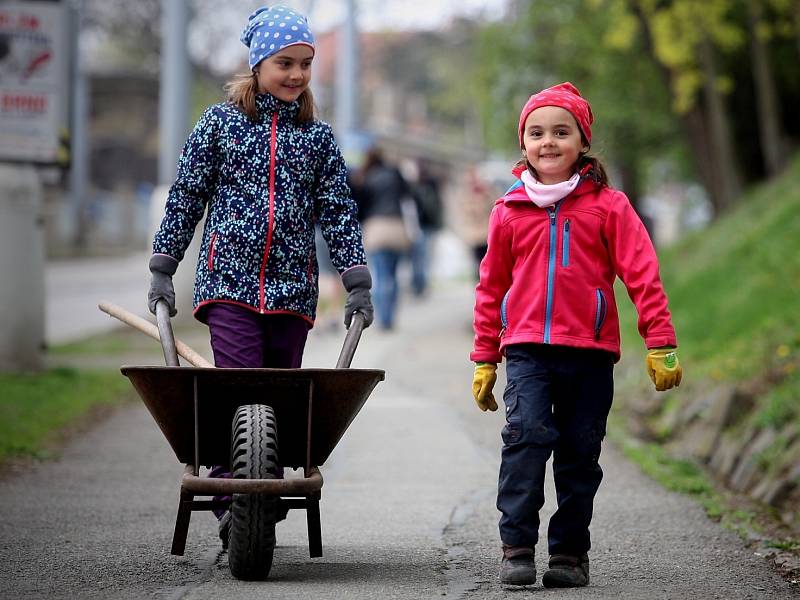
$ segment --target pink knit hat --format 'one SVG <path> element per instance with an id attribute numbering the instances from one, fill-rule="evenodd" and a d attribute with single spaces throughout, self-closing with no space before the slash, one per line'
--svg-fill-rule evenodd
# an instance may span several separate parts
<path id="1" fill-rule="evenodd" d="M 558 106 L 570 112 L 576 120 L 587 142 L 591 143 L 591 125 L 593 121 L 593 114 L 588 101 L 583 98 L 577 88 L 569 82 L 565 82 L 558 85 L 545 89 L 530 97 L 523 108 L 520 115 L 518 130 L 520 145 L 523 146 L 523 138 L 525 122 L 530 113 L 537 108 L 544 106 Z"/>

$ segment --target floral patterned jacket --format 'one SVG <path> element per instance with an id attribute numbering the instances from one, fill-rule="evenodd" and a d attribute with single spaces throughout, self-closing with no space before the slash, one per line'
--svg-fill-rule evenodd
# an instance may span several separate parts
<path id="1" fill-rule="evenodd" d="M 333 264 L 340 274 L 352 267 L 366 263 L 356 208 L 346 181 L 346 166 L 329 125 L 321 121 L 296 124 L 297 103 L 285 103 L 266 93 L 256 96 L 259 119 L 254 123 L 232 103 L 220 103 L 207 108 L 183 147 L 176 180 L 169 191 L 165 215 L 153 241 L 153 252 L 181 261 L 204 211 L 208 211 L 197 264 L 193 304 L 195 317 L 203 322 L 203 308 L 214 301 L 239 304 L 260 313 L 286 313 L 299 315 L 313 324 L 318 296 L 318 267 L 315 249 L 315 222 L 320 224 Z"/>

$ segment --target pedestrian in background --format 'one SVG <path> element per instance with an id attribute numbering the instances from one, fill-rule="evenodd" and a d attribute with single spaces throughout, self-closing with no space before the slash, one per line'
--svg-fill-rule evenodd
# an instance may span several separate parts
<path id="1" fill-rule="evenodd" d="M 209 327 L 216 367 L 247 367 L 300 368 L 309 329 L 314 325 L 318 294 L 318 268 L 315 247 L 315 224 L 319 224 L 333 263 L 347 292 L 344 322 L 349 327 L 354 311 L 363 313 L 369 326 L 373 312 L 370 298 L 371 278 L 366 262 L 355 205 L 346 182 L 346 166 L 329 125 L 316 119 L 309 83 L 315 50 L 314 39 L 305 17 L 285 7 L 261 8 L 251 15 L 240 39 L 249 49 L 249 72 L 227 84 L 228 101 L 207 108 L 184 146 L 161 225 L 155 235 L 149 267 L 153 276 L 147 302 L 152 313 L 158 300 L 166 300 L 172 316 L 176 311 L 172 278 L 192 238 L 197 222 L 207 213 L 196 273 L 193 302 L 194 316 Z M 226 545 L 228 512 L 220 514 L 220 536 Z M 225 477 L 229 466 L 214 466 L 211 475 Z"/>
<path id="2" fill-rule="evenodd" d="M 414 164 L 414 179 L 410 181 L 412 197 L 418 222 L 417 236 L 413 241 L 409 254 L 411 265 L 411 288 L 414 295 L 421 298 L 427 291 L 429 284 L 429 274 L 431 262 L 431 248 L 433 237 L 437 231 L 441 229 L 443 222 L 443 207 L 440 188 L 441 184 L 439 178 L 435 175 L 429 162 L 423 159 L 419 159 Z"/>
<path id="3" fill-rule="evenodd" d="M 489 217 L 496 198 L 492 188 L 481 176 L 477 165 L 471 164 L 466 169 L 464 182 L 465 186 L 459 207 L 459 216 L 461 236 L 469 248 L 474 267 L 474 277 L 478 279 L 480 263 L 485 255 L 487 248 L 487 236 Z"/>
<path id="4" fill-rule="evenodd" d="M 359 217 L 362 224 L 365 249 L 375 277 L 374 288 L 374 299 L 378 325 L 381 329 L 390 330 L 394 327 L 399 293 L 397 272 L 400 261 L 412 245 L 414 232 L 410 231 L 403 214 L 403 202 L 411 198 L 411 190 L 397 167 L 387 162 L 379 148 L 374 146 L 367 151 L 361 171 L 353 176 L 354 185 L 358 190 L 355 195 L 359 203 Z"/>
<path id="5" fill-rule="evenodd" d="M 496 379 L 496 365 L 505 355 L 507 383 L 503 398 L 506 410 L 497 504 L 501 514 L 499 528 L 503 551 L 499 580 L 508 585 L 530 585 L 537 579 L 533 550 L 538 540 L 539 513 L 544 501 L 545 465 L 552 452 L 558 507 L 548 526 L 549 568 L 541 579 L 545 587 L 575 587 L 589 584 L 590 525 L 594 498 L 603 476 L 598 462 L 613 394 L 613 366 L 620 356 L 619 324 L 612 284 L 619 274 L 639 313 L 639 330 L 647 347 L 646 368 L 658 391 L 680 384 L 682 372 L 676 354 L 677 344 L 653 246 L 644 227 L 625 194 L 609 186 L 605 171 L 598 159 L 589 156 L 593 115 L 589 104 L 570 83 L 563 83 L 530 96 L 519 117 L 518 137 L 523 156 L 513 171 L 520 181 L 497 202 L 490 217 L 487 254 L 481 264 L 474 313 L 475 339 L 471 359 L 476 362 L 473 384 L 474 399 L 482 411 L 498 408 L 491 391 Z"/>

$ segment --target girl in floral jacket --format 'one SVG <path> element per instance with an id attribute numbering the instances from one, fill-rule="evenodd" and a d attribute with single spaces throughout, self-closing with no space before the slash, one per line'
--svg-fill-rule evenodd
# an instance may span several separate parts
<path id="1" fill-rule="evenodd" d="M 551 454 L 559 507 L 548 525 L 549 567 L 541 579 L 546 587 L 583 586 L 589 584 L 589 529 L 594 498 L 603 476 L 598 461 L 613 393 L 613 366 L 620 356 L 619 326 L 613 287 L 617 275 L 623 282 L 639 313 L 639 330 L 648 349 L 647 369 L 658 391 L 679 385 L 682 371 L 676 356 L 676 340 L 653 246 L 643 225 L 626 196 L 608 185 L 605 171 L 597 159 L 588 156 L 593 116 L 589 104 L 572 84 L 565 83 L 534 94 L 524 106 L 519 119 L 518 137 L 523 157 L 514 172 L 520 181 L 496 202 L 489 221 L 488 250 L 481 264 L 474 314 L 475 343 L 470 357 L 476 364 L 473 382 L 474 399 L 483 411 L 498 409 L 491 390 L 496 380 L 496 365 L 505 355 L 507 383 L 503 398 L 506 411 L 497 503 L 503 549 L 500 577 L 504 584 L 527 585 L 536 582 L 534 548 L 538 540 L 539 511 L 543 505 L 545 465 Z"/>
<path id="2" fill-rule="evenodd" d="M 307 331 L 314 323 L 318 292 L 318 268 L 314 241 L 315 223 L 319 223 L 333 262 L 350 294 L 345 319 L 348 326 L 353 311 L 360 310 L 371 320 L 370 275 L 367 268 L 355 206 L 346 182 L 346 167 L 329 125 L 314 118 L 313 100 L 309 86 L 315 41 L 303 16 L 283 7 L 262 8 L 252 15 L 241 39 L 248 46 L 251 71 L 228 84 L 229 101 L 207 108 L 183 148 L 176 179 L 169 192 L 165 214 L 154 240 L 150 269 L 153 275 L 149 303 L 152 312 L 158 299 L 167 300 L 174 315 L 174 296 L 171 279 L 191 240 L 197 223 L 207 213 L 196 274 L 193 304 L 195 317 L 209 326 L 217 367 L 299 367 Z"/>
<path id="3" fill-rule="evenodd" d="M 176 311 L 172 278 L 191 240 L 198 221 L 207 214 L 197 266 L 193 303 L 195 317 L 209 327 L 216 367 L 245 367 L 300 368 L 308 331 L 313 326 L 318 296 L 318 265 L 315 250 L 315 224 L 319 224 L 332 260 L 349 294 L 345 305 L 345 325 L 349 327 L 354 311 L 364 314 L 367 327 L 372 321 L 371 284 L 354 203 L 346 181 L 346 166 L 329 125 L 314 118 L 314 104 L 309 86 L 315 45 L 305 17 L 281 6 L 256 10 L 250 17 L 240 39 L 249 49 L 250 72 L 227 84 L 228 101 L 206 109 L 184 147 L 159 230 L 155 235 L 149 267 L 153 276 L 147 302 L 152 313 L 158 300 L 166 300 L 172 316 Z M 220 536 L 227 542 L 226 515 L 221 516 Z M 214 467 L 211 476 L 225 476 L 226 467 Z"/>

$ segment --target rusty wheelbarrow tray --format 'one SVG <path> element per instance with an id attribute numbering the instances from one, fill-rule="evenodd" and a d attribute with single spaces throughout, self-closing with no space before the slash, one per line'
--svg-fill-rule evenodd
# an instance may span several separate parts
<path id="1" fill-rule="evenodd" d="M 237 494 L 289 497 L 283 501 L 287 508 L 306 509 L 310 557 L 322 556 L 319 503 L 323 481 L 319 468 L 325 462 L 376 386 L 385 376 L 381 369 L 349 369 L 364 323 L 362 314 L 355 314 L 335 369 L 294 369 L 238 368 L 224 369 L 174 366 L 122 366 L 121 371 L 131 382 L 180 461 L 185 464 L 171 553 L 183 555 L 192 511 L 226 508 L 230 501 L 197 500 L 195 496 L 227 496 Z M 199 466 L 230 465 L 232 453 L 232 421 L 241 406 L 262 405 L 270 406 L 279 429 L 277 461 L 281 467 L 303 468 L 303 478 L 211 478 L 199 476 Z M 157 311 L 159 332 L 167 364 L 178 365 L 176 346 L 165 306 L 160 302 Z M 101 304 L 105 312 L 118 316 Z M 189 349 L 177 341 L 178 349 Z M 123 320 L 144 331 L 139 325 Z"/>

